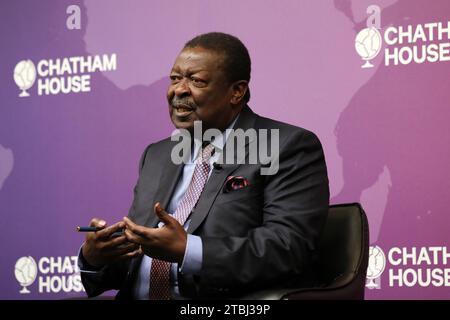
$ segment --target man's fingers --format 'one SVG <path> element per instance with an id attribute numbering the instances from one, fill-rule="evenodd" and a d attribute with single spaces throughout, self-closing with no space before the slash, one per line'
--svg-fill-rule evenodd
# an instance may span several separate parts
<path id="1" fill-rule="evenodd" d="M 126 236 L 127 240 L 133 243 L 140 244 L 140 245 L 145 243 L 146 239 L 135 233 L 129 229 L 125 229 L 124 234 Z"/>
<path id="2" fill-rule="evenodd" d="M 128 259 L 136 257 L 143 255 L 143 252 L 140 247 L 139 248 L 131 252 L 126 253 L 120 256 L 119 259 Z"/>
<path id="3" fill-rule="evenodd" d="M 118 237 L 112 238 L 104 244 L 104 248 L 113 248 L 121 245 L 127 242 L 128 240 L 125 235 L 123 235 Z"/>
<path id="4" fill-rule="evenodd" d="M 114 232 L 116 232 L 125 227 L 125 225 L 122 220 L 108 227 L 96 232 L 97 236 L 103 238 L 107 238 L 111 236 Z"/>
<path id="5" fill-rule="evenodd" d="M 132 232 L 133 233 L 140 236 L 145 236 L 146 234 L 146 230 L 147 228 L 136 224 L 127 217 L 124 217 L 123 220 L 126 226 L 127 231 L 128 230 L 131 230 Z"/>
<path id="6" fill-rule="evenodd" d="M 105 221 L 102 219 L 97 218 L 93 218 L 90 222 L 89 226 L 93 227 L 102 228 L 106 227 L 106 221 Z"/>
<path id="7" fill-rule="evenodd" d="M 169 224 L 170 224 L 177 220 L 174 218 L 165 211 L 161 206 L 159 202 L 157 202 L 154 207 L 154 211 L 155 213 L 161 221 L 165 223 L 166 225 Z"/>
<path id="8" fill-rule="evenodd" d="M 118 247 L 115 250 L 115 254 L 118 255 L 122 255 L 136 250 L 140 248 L 140 245 L 133 243 L 128 242 L 128 243 Z"/>

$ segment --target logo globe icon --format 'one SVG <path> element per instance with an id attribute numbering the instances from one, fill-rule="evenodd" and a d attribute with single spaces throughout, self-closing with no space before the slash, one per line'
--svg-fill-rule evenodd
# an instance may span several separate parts
<path id="1" fill-rule="evenodd" d="M 360 31 L 357 35 L 355 39 L 355 47 L 356 51 L 362 59 L 366 61 L 362 68 L 371 68 L 374 66 L 370 62 L 370 60 L 374 59 L 379 53 L 381 49 L 382 45 L 382 37 L 380 32 L 374 27 L 369 27 Z"/>
<path id="2" fill-rule="evenodd" d="M 19 258 L 15 265 L 15 275 L 16 279 L 20 284 L 24 288 L 19 292 L 22 294 L 27 294 L 31 292 L 25 287 L 31 285 L 35 281 L 37 274 L 37 265 L 34 259 L 30 256 L 25 256 L 20 258 Z"/>
<path id="3" fill-rule="evenodd" d="M 14 70 L 14 80 L 16 84 L 22 91 L 19 95 L 19 97 L 26 97 L 30 96 L 26 90 L 32 87 L 36 79 L 36 69 L 34 63 L 29 59 L 27 60 L 23 60 L 19 62 L 16 66 Z"/>
<path id="4" fill-rule="evenodd" d="M 380 247 L 375 246 L 369 248 L 369 258 L 366 278 L 370 280 L 366 286 L 370 289 L 377 287 L 374 281 L 376 279 L 384 272 L 386 265 L 386 257 L 384 253 Z"/>

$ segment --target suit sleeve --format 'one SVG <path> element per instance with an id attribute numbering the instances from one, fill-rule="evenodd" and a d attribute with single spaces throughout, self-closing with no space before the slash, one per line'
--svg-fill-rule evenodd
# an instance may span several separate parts
<path id="1" fill-rule="evenodd" d="M 329 191 L 326 164 L 321 144 L 317 137 L 309 131 L 295 131 L 280 148 L 279 171 L 274 175 L 265 177 L 262 225 L 249 231 L 246 237 L 223 237 L 219 238 L 207 237 L 202 239 L 204 247 L 203 268 L 198 282 L 199 290 L 206 294 L 213 287 L 226 292 L 241 291 L 269 287 L 303 274 L 311 265 L 311 258 L 316 248 L 318 238 L 327 216 L 329 203 Z"/>
<path id="2" fill-rule="evenodd" d="M 130 260 L 126 260 L 124 261 L 119 261 L 105 266 L 95 273 L 81 272 L 81 280 L 88 296 L 89 297 L 97 296 L 108 290 L 118 290 L 122 289 L 129 271 L 129 266 Z M 149 145 L 142 154 L 139 164 L 139 174 L 141 173 L 145 160 L 147 152 L 151 145 Z M 128 213 L 131 214 L 134 212 L 134 200 Z M 82 253 L 80 249 L 79 258 L 83 263 Z M 136 186 L 133 193 L 136 194 Z"/>

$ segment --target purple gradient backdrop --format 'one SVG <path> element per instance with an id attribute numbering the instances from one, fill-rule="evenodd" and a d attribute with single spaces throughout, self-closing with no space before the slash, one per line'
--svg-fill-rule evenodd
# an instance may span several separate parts
<path id="1" fill-rule="evenodd" d="M 355 34 L 365 26 L 367 5 L 376 4 L 382 8 L 382 27 L 450 20 L 450 3 L 446 1 L 405 0 L 265 1 L 249 0 L 197 1 L 85 1 L 10 1 L 0 3 L 0 31 L 2 42 L 0 69 L 0 198 L 2 258 L 0 262 L 0 299 L 55 299 L 79 294 L 37 294 L 36 284 L 30 287 L 31 295 L 19 295 L 20 286 L 14 277 L 14 264 L 19 257 L 29 255 L 34 257 L 75 255 L 83 240 L 83 236 L 74 232 L 74 226 L 85 224 L 95 215 L 113 223 L 126 214 L 132 199 L 139 158 L 146 145 L 169 135 L 173 128 L 169 120 L 165 96 L 168 72 L 183 43 L 197 34 L 210 31 L 221 31 L 236 34 L 248 47 L 252 58 L 251 107 L 259 114 L 307 128 L 317 133 L 324 146 L 328 165 L 333 203 L 361 201 L 367 212 L 371 230 L 371 243 L 387 249 L 396 246 L 445 246 L 449 243 L 448 193 L 450 189 L 449 149 L 450 131 L 448 124 L 450 92 L 446 86 L 450 64 L 446 62 L 388 68 L 382 64 L 382 54 L 374 60 L 375 68 L 364 71 L 354 48 Z M 30 59 L 35 62 L 41 59 L 117 52 L 117 71 L 93 74 L 91 93 L 21 98 L 11 75 L 19 60 Z M 368 299 L 449 298 L 448 288 L 389 287 L 383 273 L 381 290 L 366 290 Z M 66 7 L 78 3 L 82 13 L 82 30 L 66 29 Z"/>

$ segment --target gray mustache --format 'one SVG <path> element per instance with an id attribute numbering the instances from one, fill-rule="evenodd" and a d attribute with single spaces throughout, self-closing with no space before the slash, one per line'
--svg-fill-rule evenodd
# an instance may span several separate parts
<path id="1" fill-rule="evenodd" d="M 197 107 L 197 105 L 193 102 L 183 98 L 182 99 L 178 98 L 175 96 L 171 101 L 170 103 L 172 107 L 176 107 L 175 108 L 181 105 L 185 105 L 191 107 L 192 109 L 196 109 Z"/>

